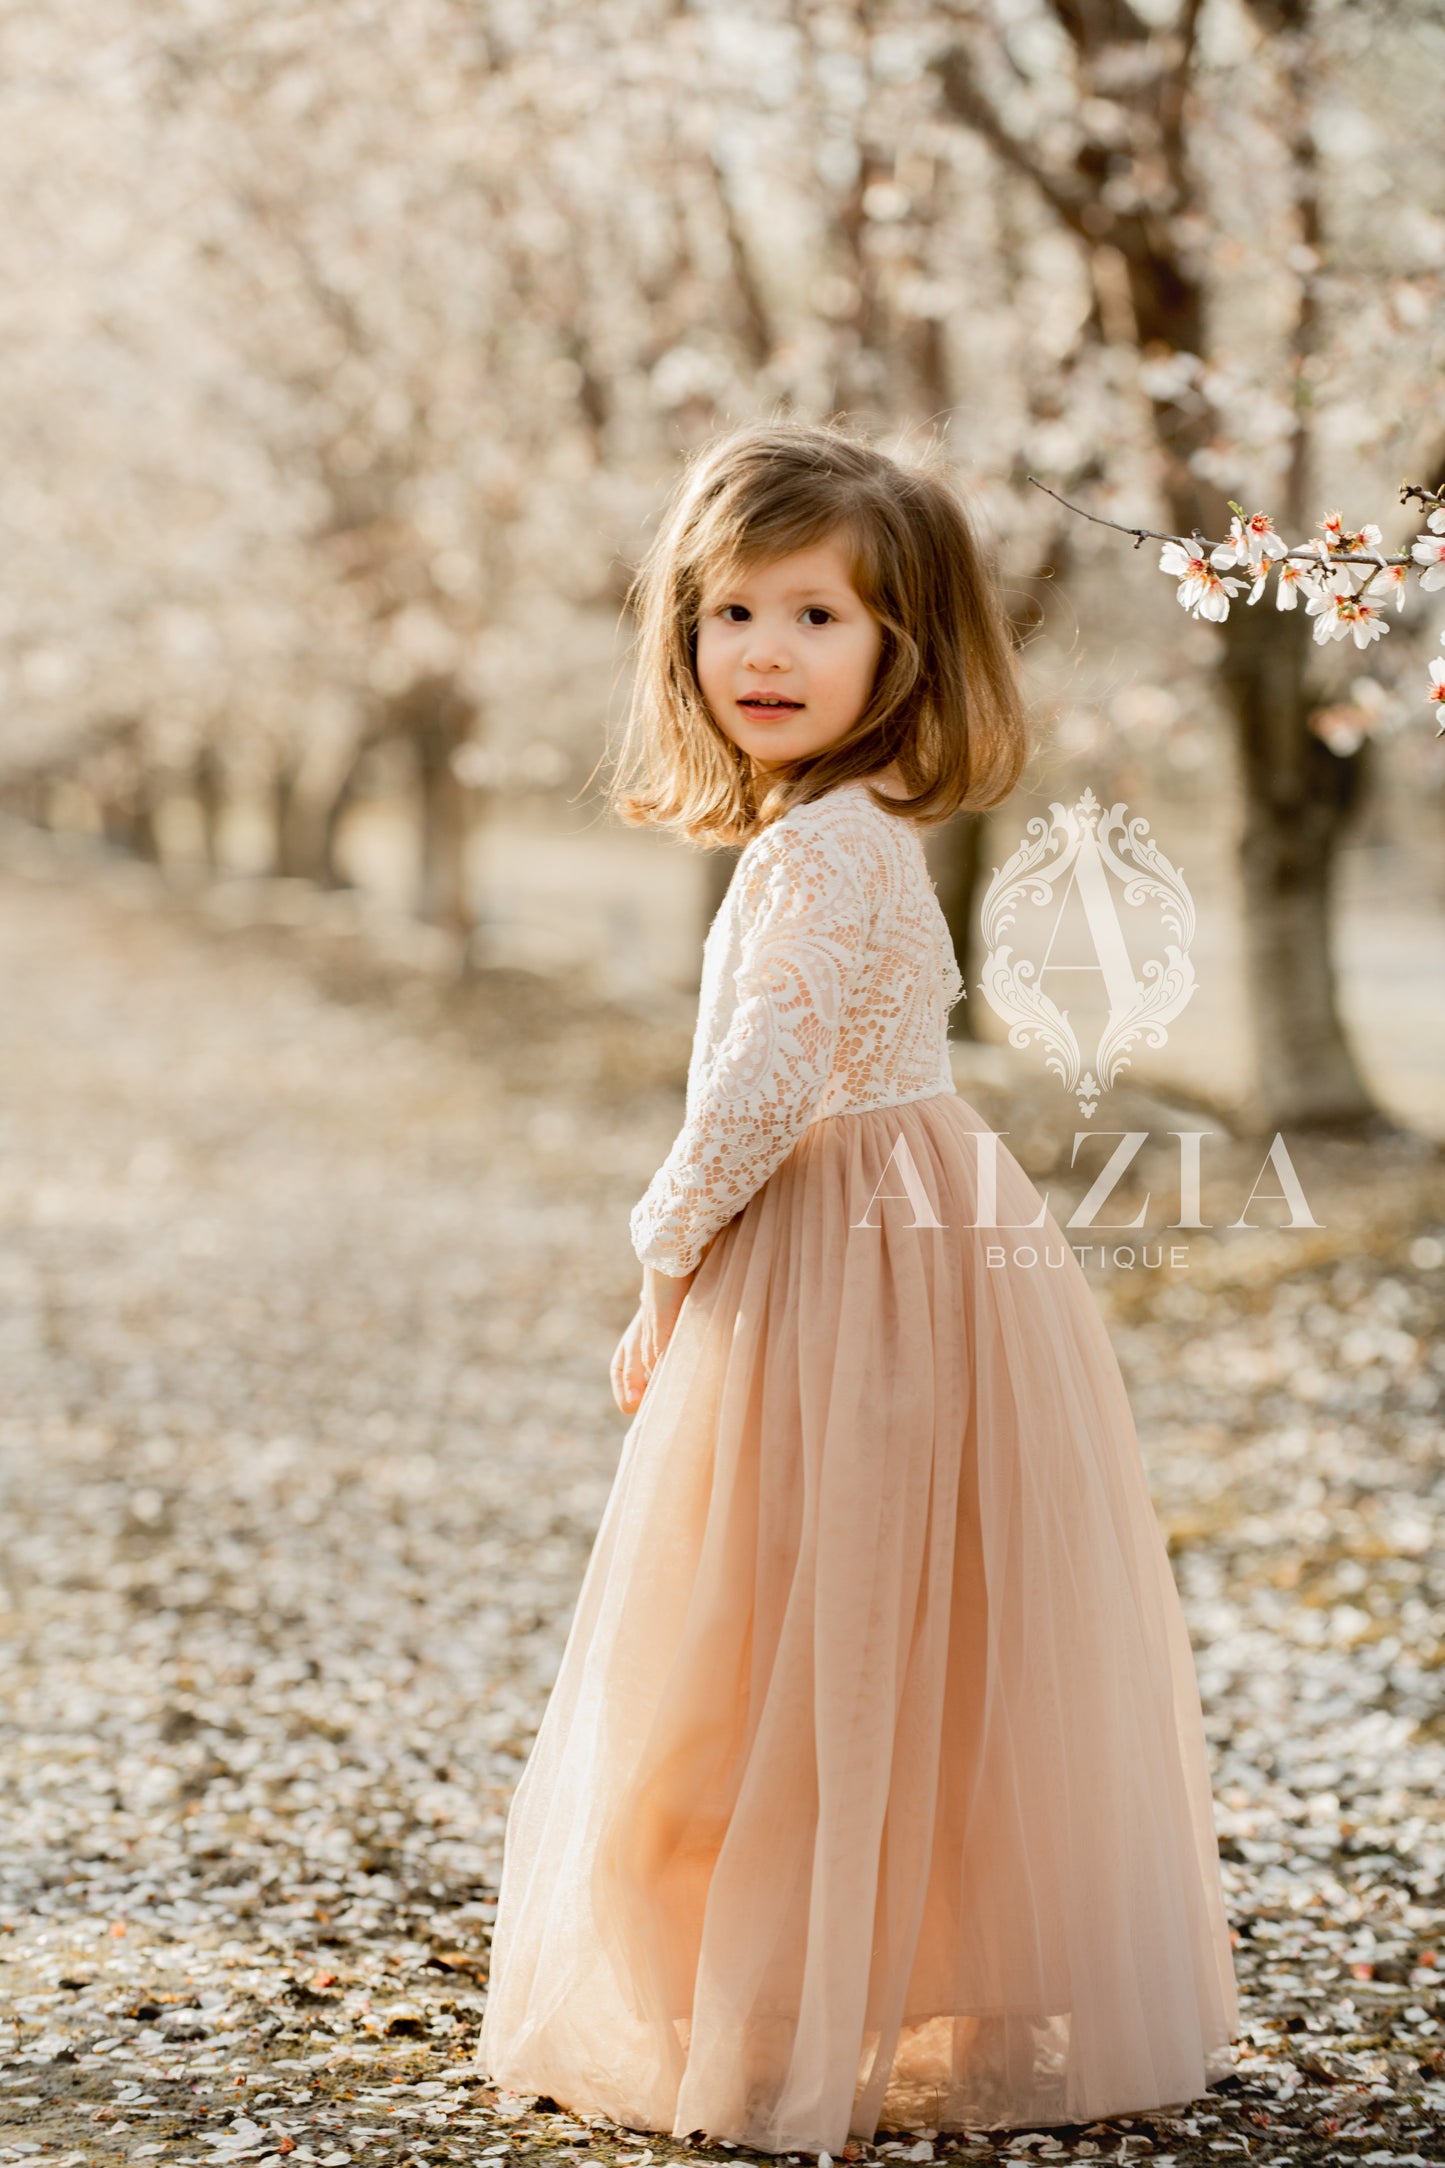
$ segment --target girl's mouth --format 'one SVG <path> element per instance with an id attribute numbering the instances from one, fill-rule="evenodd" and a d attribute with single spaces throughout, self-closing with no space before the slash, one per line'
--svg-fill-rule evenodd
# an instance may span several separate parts
<path id="1" fill-rule="evenodd" d="M 780 696 L 746 696 L 738 700 L 738 707 L 751 716 L 765 717 L 782 715 L 800 711 L 803 703 Z"/>

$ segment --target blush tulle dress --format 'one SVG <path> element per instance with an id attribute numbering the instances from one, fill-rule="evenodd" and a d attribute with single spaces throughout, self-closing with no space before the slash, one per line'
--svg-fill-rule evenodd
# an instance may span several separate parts
<path id="1" fill-rule="evenodd" d="M 1238 2008 L 1191 1647 L 1115 1355 L 1082 1270 L 1032 1182 L 953 1085 L 945 1025 L 962 986 L 917 829 L 854 782 L 793 810 L 748 842 L 708 936 L 683 1129 L 630 1219 L 638 1259 L 695 1280 L 626 1436 L 548 1707 L 510 1808 L 479 2065 L 499 2085 L 642 2130 L 810 2153 L 891 2129 L 1036 2127 L 1189 2102 L 1229 2069 Z"/>

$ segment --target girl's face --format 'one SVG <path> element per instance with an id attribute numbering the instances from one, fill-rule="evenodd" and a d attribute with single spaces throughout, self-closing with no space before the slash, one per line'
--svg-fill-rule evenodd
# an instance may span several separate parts
<path id="1" fill-rule="evenodd" d="M 727 736 L 763 769 L 820 752 L 842 738 L 860 718 L 871 694 L 882 647 L 882 628 L 853 587 L 848 553 L 841 538 L 830 536 L 820 543 L 752 569 L 729 585 L 705 594 L 697 632 L 696 671 L 707 708 Z"/>

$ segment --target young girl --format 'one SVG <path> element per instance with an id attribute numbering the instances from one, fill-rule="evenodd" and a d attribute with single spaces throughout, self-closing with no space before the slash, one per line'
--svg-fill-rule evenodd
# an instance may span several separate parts
<path id="1" fill-rule="evenodd" d="M 479 2062 L 497 2083 L 632 2127 L 783 2152 L 840 2152 L 851 2133 L 1069 2123 L 1189 2101 L 1228 2069 L 1237 2008 L 1193 1658 L 1114 1354 L 1084 1274 L 1038 1191 L 953 1085 L 946 1016 L 963 989 L 923 853 L 920 826 L 1006 797 L 1026 757 L 1022 717 L 1001 605 L 950 486 L 833 429 L 780 426 L 734 433 L 695 462 L 639 579 L 641 645 L 622 816 L 745 847 L 708 936 L 683 1128 L 630 1219 L 643 1296 L 613 1361 L 614 1393 L 631 1422 L 548 1708 L 511 1808 Z"/>

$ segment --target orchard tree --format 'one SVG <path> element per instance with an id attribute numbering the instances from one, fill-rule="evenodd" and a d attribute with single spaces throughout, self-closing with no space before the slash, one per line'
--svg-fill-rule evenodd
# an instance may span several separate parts
<path id="1" fill-rule="evenodd" d="M 944 103 L 1071 239 L 1096 296 L 1104 337 L 1138 355 L 1137 398 L 1157 453 L 1158 489 L 1176 534 L 1224 537 L 1235 493 L 1277 504 L 1280 524 L 1296 535 L 1308 522 L 1317 485 L 1316 413 L 1325 396 L 1399 400 L 1406 441 L 1421 449 L 1408 398 L 1438 364 L 1438 336 L 1421 335 L 1417 308 L 1363 310 L 1356 282 L 1331 278 L 1330 211 L 1350 215 L 1350 173 L 1328 193 L 1329 140 L 1319 112 L 1348 106 L 1351 71 L 1368 39 L 1386 40 L 1422 16 L 1407 0 L 1390 14 L 1317 0 L 1028 0 L 1006 6 L 985 0 L 952 8 L 953 34 L 935 62 Z M 1233 723 L 1246 809 L 1240 856 L 1247 964 L 1258 1063 L 1253 1113 L 1267 1125 L 1361 1125 L 1373 1107 L 1341 1025 L 1336 1000 L 1330 909 L 1338 844 L 1360 795 L 1369 749 L 1335 752 L 1310 725 L 1323 697 L 1307 613 L 1277 618 L 1247 608 L 1228 611 L 1220 626 L 1220 678 Z M 1438 274 L 1413 275 L 1407 259 L 1392 281 L 1408 302 L 1438 298 Z M 1379 341 L 1372 381 L 1360 382 L 1361 316 Z"/>

